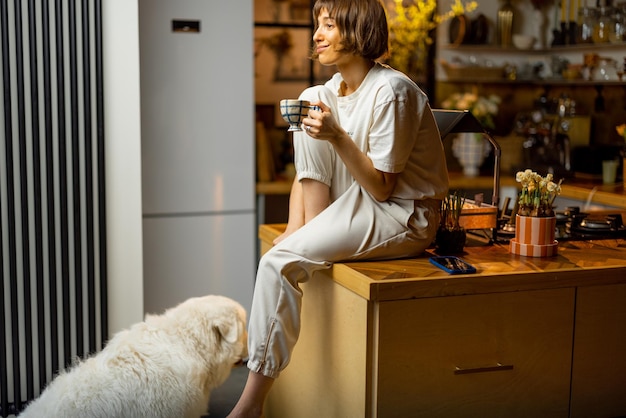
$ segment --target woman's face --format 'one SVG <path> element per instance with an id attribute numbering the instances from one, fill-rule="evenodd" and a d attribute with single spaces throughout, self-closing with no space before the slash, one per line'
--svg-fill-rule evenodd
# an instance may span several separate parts
<path id="1" fill-rule="evenodd" d="M 347 56 L 341 52 L 341 35 L 339 29 L 336 24 L 335 20 L 329 17 L 329 13 L 326 9 L 322 9 L 318 17 L 317 28 L 313 36 L 315 47 L 319 62 L 323 65 L 335 65 L 340 64 L 342 60 Z"/>

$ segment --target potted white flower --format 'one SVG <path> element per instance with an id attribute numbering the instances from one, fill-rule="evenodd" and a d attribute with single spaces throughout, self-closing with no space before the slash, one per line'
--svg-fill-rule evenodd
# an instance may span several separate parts
<path id="1" fill-rule="evenodd" d="M 548 174 L 544 177 L 528 169 L 516 173 L 516 181 L 520 183 L 522 187 L 519 197 L 515 226 L 515 238 L 510 241 L 510 252 L 515 254 L 539 257 L 556 255 L 558 244 L 555 240 L 556 218 L 554 211 L 554 200 L 560 193 L 562 180 L 557 183 L 553 182 L 553 174 Z"/>
<path id="2" fill-rule="evenodd" d="M 554 216 L 553 204 L 556 197 L 560 194 L 562 179 L 557 184 L 553 180 L 553 175 L 549 173 L 544 177 L 533 171 L 528 169 L 516 173 L 516 181 L 521 184 L 522 188 L 518 202 L 519 206 L 518 215 L 523 216 L 546 217 L 550 217 Z"/>

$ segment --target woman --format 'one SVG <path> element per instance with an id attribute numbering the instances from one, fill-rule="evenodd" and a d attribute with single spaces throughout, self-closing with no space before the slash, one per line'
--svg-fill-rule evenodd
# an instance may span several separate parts
<path id="1" fill-rule="evenodd" d="M 323 86 L 315 86 L 304 91 L 300 98 L 319 106 L 320 110 L 310 110 L 303 122 L 304 132 L 294 134 L 295 164 L 298 172 L 291 191 L 288 227 L 260 261 L 249 325 L 249 376 L 241 397 L 229 417 L 257 417 L 261 415 L 264 401 L 274 380 L 287 365 L 300 330 L 300 311 L 302 294 L 299 284 L 314 277 L 314 272 L 328 268 L 336 261 L 398 258 L 418 255 L 433 242 L 439 220 L 439 206 L 448 189 L 448 178 L 443 148 L 436 124 L 424 93 L 405 75 L 377 62 L 387 52 L 388 31 L 385 11 L 379 0 L 317 0 L 313 10 L 318 24 L 313 38 L 315 45 L 313 57 L 323 65 L 335 65 L 339 71 Z"/>

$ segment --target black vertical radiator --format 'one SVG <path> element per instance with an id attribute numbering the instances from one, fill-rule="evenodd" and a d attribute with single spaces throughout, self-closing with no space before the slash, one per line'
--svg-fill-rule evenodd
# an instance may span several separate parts
<path id="1" fill-rule="evenodd" d="M 0 417 L 18 414 L 59 371 L 69 366 L 77 358 L 84 357 L 101 349 L 107 336 L 107 316 L 104 155 L 101 0 L 0 0 L 0 42 L 3 101 L 0 110 L 0 270 L 3 278 L 0 293 Z"/>

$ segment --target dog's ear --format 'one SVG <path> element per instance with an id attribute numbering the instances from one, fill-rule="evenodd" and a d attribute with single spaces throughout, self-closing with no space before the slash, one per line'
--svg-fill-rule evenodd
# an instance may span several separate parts
<path id="1" fill-rule="evenodd" d="M 229 343 L 234 343 L 238 341 L 240 335 L 243 330 L 243 325 L 240 321 L 235 315 L 231 315 L 220 320 L 220 322 L 214 325 L 215 331 L 225 340 Z"/>

